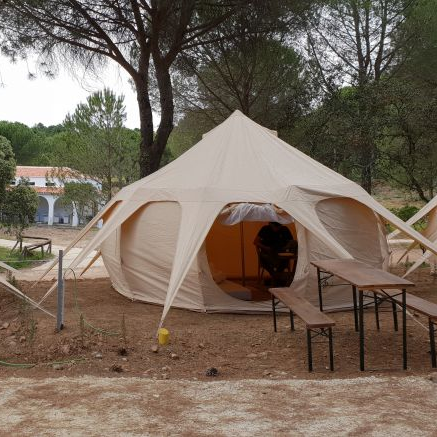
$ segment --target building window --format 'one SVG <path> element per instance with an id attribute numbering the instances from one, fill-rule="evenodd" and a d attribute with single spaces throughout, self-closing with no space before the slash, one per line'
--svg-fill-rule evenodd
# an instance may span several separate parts
<path id="1" fill-rule="evenodd" d="M 15 185 L 16 183 L 15 179 L 14 181 L 13 179 L 11 182 L 10 180 L 10 185 Z"/>
<path id="2" fill-rule="evenodd" d="M 47 187 L 51 187 L 55 186 L 55 183 L 53 182 L 46 182 L 45 185 Z"/>

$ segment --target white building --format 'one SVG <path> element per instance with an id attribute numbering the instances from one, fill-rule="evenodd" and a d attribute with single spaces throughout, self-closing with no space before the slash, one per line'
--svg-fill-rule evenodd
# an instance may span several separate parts
<path id="1" fill-rule="evenodd" d="M 20 179 L 24 177 L 29 180 L 29 184 L 33 187 L 38 194 L 39 200 L 38 208 L 34 222 L 51 225 L 55 224 L 75 226 L 79 226 L 79 218 L 76 210 L 73 205 L 69 206 L 64 205 L 60 199 L 63 193 L 64 182 L 79 182 L 78 178 L 74 176 L 75 172 L 67 168 L 27 166 L 17 166 L 15 180 L 12 185 L 17 184 Z M 90 179 L 85 181 L 91 183 L 99 189 L 101 185 Z M 68 176 L 61 179 L 55 176 L 61 172 L 63 175 L 68 174 Z M 79 181 L 84 182 L 83 178 Z"/>

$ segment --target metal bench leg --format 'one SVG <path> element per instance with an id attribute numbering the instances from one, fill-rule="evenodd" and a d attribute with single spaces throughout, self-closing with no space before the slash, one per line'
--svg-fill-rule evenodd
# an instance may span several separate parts
<path id="1" fill-rule="evenodd" d="M 328 330 L 329 336 L 329 347 L 330 365 L 330 370 L 333 371 L 334 371 L 334 359 L 333 346 L 333 342 L 332 329 L 330 326 Z"/>
<path id="2" fill-rule="evenodd" d="M 437 367 L 436 351 L 435 344 L 435 329 L 433 321 L 432 322 L 429 318 L 429 333 L 430 343 L 431 363 L 433 368 Z"/>
<path id="3" fill-rule="evenodd" d="M 398 331 L 398 325 L 397 310 L 397 306 L 395 302 L 393 300 L 392 303 L 392 307 L 393 317 L 394 327 L 395 331 Z"/>
<path id="4" fill-rule="evenodd" d="M 403 369 L 407 371 L 407 329 L 406 308 L 406 289 L 402 289 L 402 327 L 403 333 L 402 331 L 403 337 Z"/>
<path id="5" fill-rule="evenodd" d="M 375 314 L 376 326 L 377 330 L 380 330 L 379 316 L 378 305 L 378 298 L 376 293 L 373 293 L 374 297 L 374 304 Z"/>
<path id="6" fill-rule="evenodd" d="M 360 351 L 360 370 L 364 372 L 365 366 L 365 360 L 364 356 L 365 352 L 364 341 L 364 321 L 363 300 L 363 291 L 359 291 L 359 323 Z"/>
<path id="7" fill-rule="evenodd" d="M 290 310 L 290 325 L 291 331 L 294 331 L 295 330 L 294 323 L 294 316 L 293 311 Z"/>
<path id="8" fill-rule="evenodd" d="M 307 328 L 307 341 L 308 359 L 308 368 L 310 372 L 313 370 L 312 359 L 312 353 L 311 334 L 311 330 Z"/>
<path id="9" fill-rule="evenodd" d="M 277 332 L 277 328 L 276 311 L 276 305 L 274 296 L 272 294 L 272 306 L 273 318 L 274 332 Z"/>
<path id="10" fill-rule="evenodd" d="M 323 311 L 323 304 L 322 289 L 320 269 L 318 267 L 317 270 L 317 275 L 318 285 L 319 303 L 319 308 L 322 313 Z"/>
<path id="11" fill-rule="evenodd" d="M 355 331 L 357 332 L 359 331 L 358 322 L 358 315 L 357 296 L 357 291 L 355 286 L 352 286 L 353 302 L 354 309 L 354 313 Z"/>

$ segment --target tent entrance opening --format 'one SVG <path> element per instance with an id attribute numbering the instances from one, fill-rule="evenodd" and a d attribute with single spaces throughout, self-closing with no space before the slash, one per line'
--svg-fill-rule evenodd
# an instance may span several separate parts
<path id="1" fill-rule="evenodd" d="M 259 301 L 272 299 L 267 289 L 273 285 L 272 280 L 267 270 L 261 266 L 258 250 L 253 243 L 261 228 L 269 223 L 266 222 L 245 221 L 231 225 L 226 225 L 216 220 L 206 238 L 206 253 L 211 273 L 216 284 L 226 293 L 238 299 Z M 287 263 L 284 273 L 291 281 L 290 272 L 293 272 L 296 260 L 290 259 Z M 286 224 L 290 231 L 296 240 L 296 232 L 294 224 Z"/>

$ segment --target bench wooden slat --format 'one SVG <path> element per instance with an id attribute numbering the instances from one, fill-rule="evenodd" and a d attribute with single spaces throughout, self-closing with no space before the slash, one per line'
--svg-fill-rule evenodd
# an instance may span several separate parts
<path id="1" fill-rule="evenodd" d="M 38 248 L 40 248 L 44 246 L 46 244 L 39 244 L 37 245 L 31 245 L 25 246 L 26 249 L 31 250 Z"/>
<path id="2" fill-rule="evenodd" d="M 38 248 L 40 248 L 46 245 L 50 245 L 50 242 L 45 242 L 43 243 L 36 243 L 27 245 L 23 247 L 23 249 L 32 250 Z"/>
<path id="3" fill-rule="evenodd" d="M 431 318 L 437 318 L 437 304 L 433 303 L 415 295 L 406 292 L 406 306 L 410 309 L 412 309 L 427 316 Z M 388 295 L 394 299 L 397 303 L 402 304 L 402 299 L 401 290 L 374 290 L 372 291 L 382 296 Z"/>
<path id="4" fill-rule="evenodd" d="M 428 301 L 424 299 L 414 295 L 407 293 L 406 298 L 406 303 L 407 307 L 425 315 L 432 319 L 437 319 L 437 304 Z M 402 296 L 395 296 L 394 298 L 397 302 L 402 303 Z"/>
<path id="5" fill-rule="evenodd" d="M 406 306 L 410 309 L 414 310 L 422 314 L 427 316 L 432 319 L 437 319 L 437 304 L 426 300 L 418 296 L 406 292 Z M 382 296 L 387 295 L 391 296 L 398 304 L 402 304 L 402 299 L 401 290 L 374 290 L 374 292 Z"/>
<path id="6" fill-rule="evenodd" d="M 290 294 L 288 289 L 270 289 L 271 293 L 291 309 L 298 317 L 302 319 L 309 328 L 317 328 L 334 326 L 335 322 L 325 314 L 321 312 L 308 301 L 300 296 Z"/>

